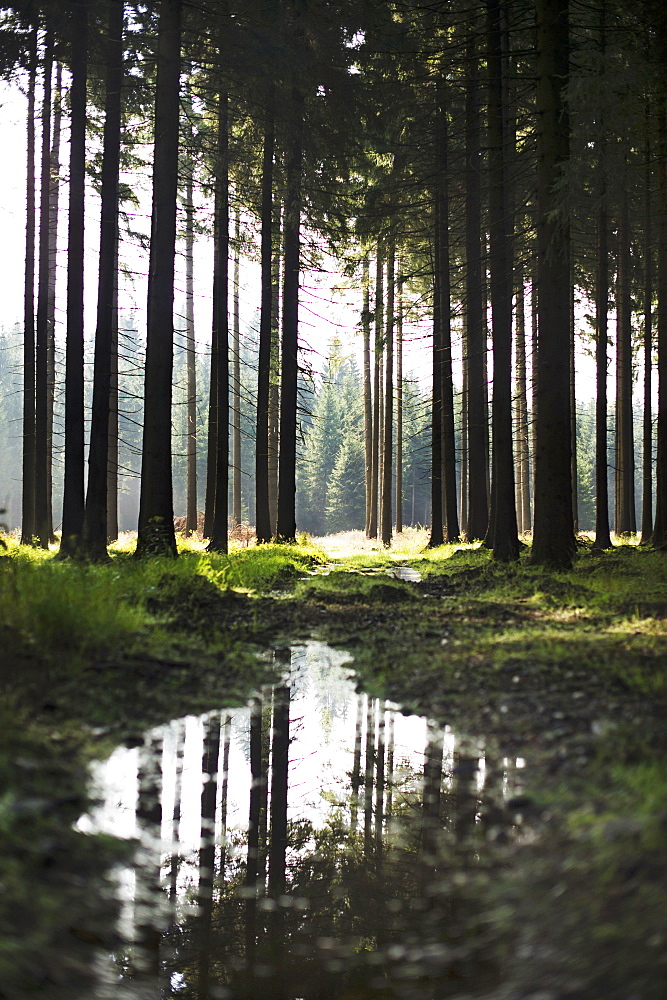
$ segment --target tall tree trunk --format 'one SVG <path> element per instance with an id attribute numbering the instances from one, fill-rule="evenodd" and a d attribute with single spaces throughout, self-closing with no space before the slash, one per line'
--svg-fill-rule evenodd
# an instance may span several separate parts
<path id="1" fill-rule="evenodd" d="M 456 482 L 456 456 L 451 324 L 451 292 L 449 228 L 448 151 L 449 140 L 446 83 L 443 77 L 439 76 L 436 82 L 439 124 L 438 135 L 438 196 L 436 201 L 438 258 L 439 262 L 437 286 L 440 300 L 441 359 L 440 369 L 441 387 L 441 412 L 442 510 L 444 542 L 453 543 L 459 541 L 459 531 Z"/>
<path id="2" fill-rule="evenodd" d="M 35 97 L 37 62 L 37 28 L 33 28 L 30 36 L 28 102 L 26 122 L 27 141 L 26 196 L 26 240 L 24 286 L 23 390 L 22 510 L 21 544 L 31 544 L 35 533 L 35 472 L 36 468 L 35 407 L 35 320 L 34 297 L 35 262 Z"/>
<path id="3" fill-rule="evenodd" d="M 35 462 L 34 533 L 42 548 L 48 548 L 50 537 L 50 526 L 48 522 L 48 456 L 47 452 L 48 434 L 48 323 L 49 251 L 50 146 L 53 48 L 53 32 L 47 27 L 44 43 L 43 66 L 42 138 L 41 149 L 38 274 L 35 362 Z"/>
<path id="4" fill-rule="evenodd" d="M 257 395 L 256 430 L 255 487 L 256 495 L 256 533 L 258 542 L 270 542 L 272 535 L 269 501 L 269 470 L 268 463 L 269 387 L 270 381 L 272 308 L 273 192 L 274 127 L 273 116 L 274 92 L 272 88 L 267 98 L 263 153 L 261 203 L 261 297 Z"/>
<path id="5" fill-rule="evenodd" d="M 530 507 L 529 429 L 528 420 L 526 359 L 524 291 L 523 271 L 520 267 L 517 274 L 516 313 L 516 384 L 517 462 L 518 471 L 517 494 L 517 507 L 521 532 L 528 532 L 531 526 Z"/>
<path id="6" fill-rule="evenodd" d="M 607 427 L 608 289 L 609 285 L 607 194 L 607 150 L 603 117 L 600 124 L 601 132 L 596 165 L 599 188 L 599 208 L 597 222 L 596 320 L 596 431 L 596 520 L 595 549 L 611 549 L 608 492 Z M 606 17 L 604 4 L 600 10 L 600 44 L 601 66 L 604 66 L 606 51 Z"/>
<path id="7" fill-rule="evenodd" d="M 462 341 L 462 377 L 461 400 L 461 454 L 460 477 L 460 529 L 465 539 L 469 541 L 468 508 L 469 489 L 468 482 L 468 470 L 469 466 L 468 459 L 469 452 L 468 431 L 468 355 L 467 328 L 464 314 L 463 318 Z"/>
<path id="8" fill-rule="evenodd" d="M 607 217 L 605 205 L 601 203 L 598 219 L 598 258 L 596 284 L 596 417 L 596 526 L 595 549 L 606 549 L 611 547 L 608 495 L 607 420 L 607 369 L 608 319 L 608 264 Z"/>
<path id="9" fill-rule="evenodd" d="M 621 200 L 618 233 L 617 314 L 616 389 L 616 493 L 615 530 L 617 535 L 633 534 L 636 530 L 634 490 L 634 452 L 632 396 L 632 347 L 630 281 L 630 240 L 627 187 L 627 153 L 620 195 Z"/>
<path id="10" fill-rule="evenodd" d="M 442 391 L 444 382 L 442 374 L 443 348 L 442 339 L 442 296 L 440 290 L 441 271 L 440 254 L 440 227 L 438 223 L 439 211 L 439 192 L 436 191 L 434 246 L 432 376 L 431 427 L 431 526 L 428 547 L 437 547 L 444 543 L 443 505 L 442 418 Z"/>
<path id="11" fill-rule="evenodd" d="M 653 543 L 656 548 L 663 550 L 667 547 L 667 121 L 667 96 L 665 92 L 667 71 L 667 19 L 663 8 L 661 15 L 662 19 L 661 46 L 662 84 L 657 98 L 658 138 L 657 171 L 658 201 L 658 235 L 657 288 L 658 297 L 657 320 L 657 348 L 658 400 L 656 462 L 656 506 L 653 536 Z"/>
<path id="12" fill-rule="evenodd" d="M 111 357 L 110 371 L 109 420 L 109 434 L 107 476 L 107 542 L 116 541 L 119 533 L 118 512 L 119 432 L 119 382 L 118 362 L 119 358 L 118 301 L 118 274 L 119 232 L 117 224 L 115 238 L 114 253 L 115 257 L 114 272 L 115 278 L 113 300 Z"/>
<path id="13" fill-rule="evenodd" d="M 271 346 L 268 417 L 268 465 L 269 487 L 269 505 L 271 536 L 275 536 L 277 528 L 278 504 L 280 394 L 280 312 L 281 266 L 282 261 L 281 242 L 282 228 L 280 199 L 276 198 L 274 208 L 271 311 Z"/>
<path id="14" fill-rule="evenodd" d="M 489 138 L 489 210 L 491 299 L 493 334 L 493 394 L 492 411 L 493 433 L 493 532 L 492 541 L 494 558 L 503 561 L 518 560 L 519 546 L 516 517 L 512 423 L 512 227 L 509 192 L 508 167 L 506 160 L 506 104 L 502 75 L 501 26 L 501 0 L 487 0 L 487 58 L 489 89 L 488 128 Z"/>
<path id="15" fill-rule="evenodd" d="M 56 376 L 55 369 L 55 332 L 58 218 L 60 175 L 60 166 L 59 162 L 62 114 L 62 66 L 58 61 L 56 69 L 55 92 L 53 102 L 53 130 L 51 150 L 49 203 L 49 277 L 47 295 L 47 495 L 47 523 L 51 542 L 55 541 L 53 529 L 53 432 Z"/>
<path id="16" fill-rule="evenodd" d="M 396 534 L 402 533 L 403 527 L 403 289 L 402 285 L 403 281 L 399 259 L 399 269 L 397 287 L 398 296 L 396 326 L 396 438 L 395 461 L 395 512 Z"/>
<path id="17" fill-rule="evenodd" d="M 76 44 L 72 46 L 70 103 L 71 109 L 69 212 L 67 280 L 67 316 L 65 394 L 65 445 L 63 511 L 60 556 L 78 556 L 81 552 L 84 527 L 84 215 L 86 152 L 85 148 L 86 120 L 88 0 L 79 0 L 74 8 L 75 16 Z M 106 502 L 106 451 L 101 476 L 104 506 Z M 103 546 L 106 547 L 106 510 L 102 527 Z M 104 401 L 105 413 L 108 419 L 108 382 Z M 103 433 L 109 433 L 107 424 Z"/>
<path id="18" fill-rule="evenodd" d="M 100 560 L 107 557 L 107 486 L 111 376 L 116 288 L 116 279 L 121 127 L 121 90 L 123 75 L 123 50 L 122 43 L 124 7 L 120 0 L 109 8 L 106 45 L 105 118 L 101 194 L 100 258 L 98 280 L 97 324 L 95 342 L 92 411 L 89 456 L 89 468 L 85 509 L 83 550 L 87 557 Z"/>
<path id="19" fill-rule="evenodd" d="M 293 129 L 287 165 L 283 239 L 284 251 L 283 305 L 282 328 L 280 414 L 280 439 L 277 537 L 283 541 L 294 541 L 296 536 L 295 498 L 296 488 L 296 440 L 298 373 L 298 325 L 300 258 L 300 236 L 302 185 L 302 159 L 303 97 L 296 86 L 292 85 L 291 106 L 293 118 Z"/>
<path id="20" fill-rule="evenodd" d="M 579 531 L 578 500 L 577 442 L 576 384 L 575 345 L 575 286 L 574 269 L 571 265 L 570 296 L 570 342 L 569 346 L 570 360 L 570 423 L 571 459 L 572 497 L 573 526 L 575 533 Z"/>
<path id="21" fill-rule="evenodd" d="M 364 396 L 364 434 L 365 456 L 365 528 L 366 538 L 370 537 L 372 501 L 373 443 L 373 421 L 371 379 L 370 346 L 370 289 L 369 256 L 366 252 L 363 257 L 362 268 L 363 304 L 361 318 L 363 338 L 363 374 Z"/>
<path id="22" fill-rule="evenodd" d="M 371 504 L 368 537 L 375 540 L 378 535 L 378 507 L 380 460 L 380 433 L 381 413 L 380 409 L 381 389 L 381 365 L 384 318 L 384 283 L 383 278 L 384 256 L 381 242 L 378 238 L 376 262 L 375 303 L 374 329 L 375 333 L 373 379 L 372 441 L 371 494 Z"/>
<path id="23" fill-rule="evenodd" d="M 234 525 L 240 525 L 242 520 L 241 476 L 242 468 L 241 439 L 241 401 L 240 366 L 240 203 L 237 203 L 235 218 L 234 274 L 233 283 L 233 319 L 232 352 L 233 371 L 232 386 L 233 393 L 232 400 L 233 477 L 232 502 L 232 521 Z"/>
<path id="24" fill-rule="evenodd" d="M 198 528 L 197 515 L 197 386 L 194 313 L 194 238 L 193 169 L 192 159 L 189 155 L 186 170 L 185 221 L 186 226 L 185 243 L 186 289 L 186 330 L 185 335 L 186 351 L 187 389 L 186 494 L 186 533 L 191 534 L 196 533 Z"/>
<path id="25" fill-rule="evenodd" d="M 465 318 L 467 337 L 468 403 L 468 465 L 469 487 L 468 518 L 468 540 L 483 539 L 487 532 L 488 514 L 486 399 L 486 382 L 484 363 L 486 350 L 484 327 L 481 234 L 480 134 L 479 57 L 476 48 L 474 25 L 470 25 L 466 49 L 467 75 L 465 105 L 466 129 L 465 209 L 466 221 L 466 263 Z"/>
<path id="26" fill-rule="evenodd" d="M 532 561 L 536 564 L 571 566 L 576 550 L 572 512 L 572 492 L 569 391 L 570 378 L 569 349 L 570 331 L 569 308 L 570 268 L 568 208 L 563 183 L 569 160 L 569 119 L 563 93 L 569 74 L 569 29 L 567 0 L 537 0 L 538 74 L 537 97 L 538 121 L 538 180 L 537 221 L 539 281 L 539 317 L 537 371 L 539 401 L 536 456 L 535 522 Z"/>
<path id="27" fill-rule="evenodd" d="M 211 533 L 207 551 L 228 552 L 228 516 L 229 500 L 228 489 L 229 467 L 229 328 L 228 305 L 229 279 L 229 167 L 228 96 L 222 61 L 222 45 L 228 31 L 229 11 L 226 1 L 220 11 L 220 50 L 217 136 L 216 145 L 215 218 L 217 229 L 217 236 L 214 265 L 213 302 L 212 360 L 216 399 L 215 416 L 216 420 L 215 479 Z"/>
<path id="28" fill-rule="evenodd" d="M 653 344 L 652 311 L 653 278 L 652 271 L 652 231 L 651 206 L 652 150 L 650 136 L 650 103 L 647 97 L 645 119 L 646 123 L 643 233 L 644 243 L 644 336 L 643 340 L 644 356 L 643 442 L 642 485 L 642 513 L 641 544 L 648 544 L 651 540 L 653 531 L 652 514 L 653 446 L 652 405 L 652 358 Z"/>
<path id="29" fill-rule="evenodd" d="M 394 332 L 395 268 L 395 246 L 392 238 L 387 249 L 387 306 L 386 329 L 386 347 L 384 429 L 383 442 L 381 514 L 381 541 L 385 547 L 390 546 L 392 537 L 392 508 L 393 418 L 394 376 L 393 372 L 394 354 Z"/>
<path id="30" fill-rule="evenodd" d="M 173 350 L 174 261 L 176 232 L 176 205 L 178 181 L 179 102 L 181 19 L 182 9 L 180 0 L 161 0 L 159 18 L 153 183 L 153 201 L 148 291 L 144 426 L 137 556 L 152 554 L 177 555 L 174 529 L 171 448 L 171 413 Z"/>

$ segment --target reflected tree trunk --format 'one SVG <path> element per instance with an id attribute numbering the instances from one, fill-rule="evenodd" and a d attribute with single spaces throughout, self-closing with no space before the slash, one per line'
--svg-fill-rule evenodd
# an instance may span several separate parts
<path id="1" fill-rule="evenodd" d="M 137 978 L 156 984 L 160 976 L 161 908 L 162 897 L 160 848 L 154 845 L 160 834 L 162 819 L 161 795 L 162 787 L 161 761 L 162 755 L 162 739 L 149 735 L 139 753 L 138 786 L 139 790 L 136 816 L 140 836 L 144 844 L 143 851 L 144 861 L 136 870 L 135 904 L 134 971 Z"/>
<path id="2" fill-rule="evenodd" d="M 363 718 L 363 696 L 357 693 L 356 698 L 357 712 L 356 716 L 354 749 L 353 766 L 351 780 L 351 786 L 352 790 L 351 799 L 351 809 L 350 824 L 353 831 L 357 831 L 358 820 L 359 798 L 359 793 L 361 785 L 361 753 Z"/>
<path id="3" fill-rule="evenodd" d="M 385 782 L 386 786 L 385 814 L 387 826 L 392 816 L 393 804 L 394 764 L 395 742 L 395 712 L 391 709 L 388 714 L 388 731 L 386 757 L 387 761 L 386 766 L 386 778 Z"/>
<path id="4" fill-rule="evenodd" d="M 250 758 L 251 776 L 247 855 L 245 881 L 247 893 L 245 911 L 245 960 L 249 980 L 253 979 L 257 933 L 258 868 L 260 839 L 260 822 L 263 789 L 266 784 L 266 772 L 263 766 L 262 741 L 262 729 L 263 711 L 261 698 L 252 698 L 250 709 Z"/>
<path id="5" fill-rule="evenodd" d="M 438 836 L 441 825 L 440 814 L 444 748 L 443 734 L 435 724 L 429 722 L 425 754 L 422 801 L 421 843 L 419 864 L 422 890 L 433 875 L 437 863 L 438 849 Z"/>
<path id="6" fill-rule="evenodd" d="M 375 707 L 374 700 L 367 696 L 366 711 L 366 729 L 365 762 L 364 805 L 364 852 L 367 857 L 372 853 L 372 815 L 373 793 L 374 763 L 375 729 Z"/>
<path id="7" fill-rule="evenodd" d="M 179 838 L 181 815 L 181 805 L 183 766 L 185 742 L 185 725 L 179 721 L 176 725 L 175 738 L 175 777 L 171 835 L 172 845 L 169 880 L 169 897 L 173 908 L 175 909 L 177 900 L 177 885 L 180 861 Z"/>
<path id="8" fill-rule="evenodd" d="M 376 767 L 375 812 L 375 822 L 374 826 L 376 862 L 377 868 L 381 866 L 382 860 L 385 786 L 385 719 L 386 707 L 383 701 L 378 701 L 378 708 Z"/>
<path id="9" fill-rule="evenodd" d="M 285 909 L 282 898 L 286 891 L 287 809 L 288 800 L 290 721 L 290 690 L 287 685 L 275 688 L 273 717 L 269 860 L 268 889 L 270 898 L 277 904 L 271 912 L 270 937 L 270 948 L 273 970 L 273 988 L 270 994 L 278 1000 L 285 994 Z"/>
<path id="10" fill-rule="evenodd" d="M 197 987 L 200 1000 L 208 1000 L 209 995 L 214 884 L 215 876 L 215 827 L 220 749 L 221 719 L 220 714 L 215 714 L 205 722 L 202 764 L 202 780 L 199 864 L 199 877 L 197 895 L 199 911 L 197 920 L 198 928 Z"/>

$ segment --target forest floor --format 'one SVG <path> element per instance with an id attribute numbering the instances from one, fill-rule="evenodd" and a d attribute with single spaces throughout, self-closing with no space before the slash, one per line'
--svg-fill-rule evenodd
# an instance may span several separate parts
<path id="1" fill-rule="evenodd" d="M 667 985 L 667 555 L 628 543 L 598 554 L 584 537 L 574 570 L 554 572 L 529 566 L 525 551 L 518 565 L 495 564 L 484 549 L 457 545 L 427 551 L 423 532 L 400 535 L 391 551 L 368 543 L 357 533 L 310 541 L 307 545 L 240 548 L 228 557 L 211 557 L 191 545 L 179 560 L 139 564 L 120 550 L 108 566 L 92 567 L 46 561 L 14 546 L 0 561 L 0 636 L 3 648 L 0 719 L 1 837 L 0 996 L 23 997 L 28 983 L 43 996 L 73 996 L 72 980 L 85 980 L 91 946 L 113 943 L 91 900 L 101 878 L 100 857 L 112 860 L 121 849 L 115 842 L 80 836 L 72 824 L 85 808 L 86 763 L 168 718 L 244 701 L 270 669 L 258 652 L 315 637 L 351 652 L 361 689 L 482 739 L 495 754 L 526 758 L 526 789 L 516 804 L 529 831 L 494 889 L 494 917 L 513 929 L 497 983 L 465 981 L 456 995 L 491 1000 L 665 1000 Z"/>

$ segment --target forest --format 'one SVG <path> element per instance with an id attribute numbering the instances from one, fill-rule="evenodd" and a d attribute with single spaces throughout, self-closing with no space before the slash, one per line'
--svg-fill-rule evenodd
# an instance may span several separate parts
<path id="1" fill-rule="evenodd" d="M 0 336 L 0 999 L 94 1000 L 664 1000 L 667 977 L 667 728 L 667 9 L 661 0 L 187 0 L 25 0 L 0 6 L 0 128 L 8 147 L 0 172 L 4 286 Z"/>
<path id="2" fill-rule="evenodd" d="M 548 10 L 538 23 L 532 3 L 393 8 L 390 4 L 231 7 L 76 4 L 5 9 L 2 70 L 25 107 L 26 181 L 24 316 L 3 334 L 3 488 L 23 541 L 48 546 L 59 530 L 61 554 L 99 559 L 121 525 L 138 533 L 137 552 L 175 551 L 174 512 L 189 533 L 200 528 L 211 549 L 226 552 L 228 530 L 251 521 L 259 542 L 357 528 L 386 545 L 405 523 L 430 526 L 430 543 L 482 539 L 499 560 L 517 559 L 520 534 L 530 533 L 536 563 L 571 563 L 578 529 L 594 532 L 596 547 L 632 533 L 662 545 L 660 375 L 661 287 L 665 269 L 661 12 L 648 3 L 630 14 L 604 3 L 578 10 Z M 326 272 L 334 275 L 325 296 L 347 288 L 348 311 L 314 329 L 300 308 L 300 290 Z M 240 261 L 253 267 L 242 294 L 253 301 L 247 329 L 240 330 Z M 84 286 L 97 289 L 94 331 L 84 329 Z M 100 230 L 95 259 L 83 244 L 87 218 Z M 346 411 L 333 438 L 327 426 L 334 405 Z M 404 346 L 420 371 L 404 372 Z M 86 38 L 74 61 L 72 38 Z"/>

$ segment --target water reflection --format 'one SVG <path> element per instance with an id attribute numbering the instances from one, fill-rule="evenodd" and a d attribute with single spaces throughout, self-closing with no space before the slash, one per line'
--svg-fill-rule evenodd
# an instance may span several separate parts
<path id="1" fill-rule="evenodd" d="M 128 946 L 113 957 L 102 995 L 201 998 L 334 998 L 447 996 L 494 979 L 501 943 L 491 931 L 492 918 L 480 909 L 481 883 L 499 861 L 498 848 L 511 832 L 511 815 L 502 803 L 516 794 L 522 761 L 489 759 L 480 745 L 463 742 L 424 719 L 403 715 L 383 700 L 356 693 L 346 671 L 347 656 L 313 643 L 278 654 L 285 668 L 284 681 L 254 697 L 247 708 L 177 721 L 148 735 L 142 748 L 117 750 L 95 773 L 101 805 L 83 825 L 140 840 L 136 867 L 118 874 L 124 909 L 122 932 Z"/>

